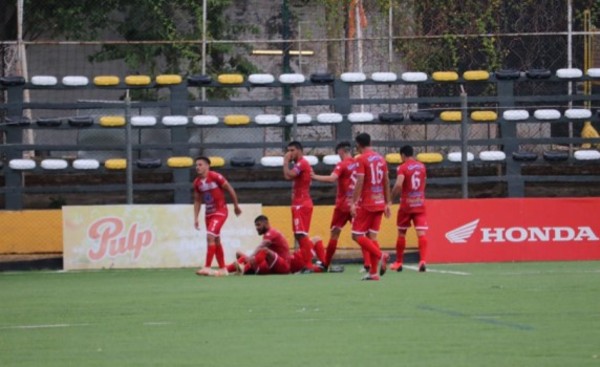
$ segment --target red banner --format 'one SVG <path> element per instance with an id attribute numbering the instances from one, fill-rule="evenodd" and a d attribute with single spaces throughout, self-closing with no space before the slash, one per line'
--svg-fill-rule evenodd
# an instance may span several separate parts
<path id="1" fill-rule="evenodd" d="M 541 198 L 539 199 L 471 199 L 427 200 L 429 250 L 428 259 L 431 263 L 468 262 L 543 261 L 584 260 L 600 260 L 600 198 Z"/>

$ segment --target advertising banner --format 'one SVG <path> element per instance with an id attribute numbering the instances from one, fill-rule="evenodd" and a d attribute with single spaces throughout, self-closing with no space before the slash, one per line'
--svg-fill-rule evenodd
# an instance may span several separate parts
<path id="1" fill-rule="evenodd" d="M 437 263 L 460 262 L 551 261 L 574 260 L 600 260 L 600 198 L 540 198 L 520 199 L 484 199 L 428 200 L 427 207 L 429 225 L 428 238 L 429 248 L 428 261 Z"/>
<path id="2" fill-rule="evenodd" d="M 63 255 L 64 269 L 146 268 L 198 267 L 204 264 L 206 253 L 206 232 L 204 222 L 204 208 L 200 214 L 201 230 L 194 229 L 192 205 L 112 205 L 110 206 L 66 206 L 62 208 L 63 218 Z M 241 204 L 242 213 L 241 217 L 236 217 L 232 206 L 229 207 L 229 216 L 221 231 L 221 239 L 224 246 L 226 262 L 232 262 L 235 258 L 235 251 L 251 252 L 260 242 L 260 238 L 256 233 L 254 226 L 254 218 L 261 214 L 261 204 Z"/>

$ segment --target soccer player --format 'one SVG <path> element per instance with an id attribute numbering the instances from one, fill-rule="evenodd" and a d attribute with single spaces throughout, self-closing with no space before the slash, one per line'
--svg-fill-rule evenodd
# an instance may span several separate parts
<path id="1" fill-rule="evenodd" d="M 316 181 L 333 183 L 337 181 L 337 192 L 335 206 L 331 222 L 330 237 L 327 245 L 324 264 L 325 268 L 329 268 L 332 259 L 335 253 L 341 231 L 346 223 L 351 222 L 352 218 L 350 211 L 350 207 L 355 181 L 354 173 L 357 164 L 352 156 L 352 150 L 350 142 L 345 141 L 339 143 L 335 148 L 336 153 L 340 156 L 340 161 L 329 175 L 318 175 L 313 172 L 312 177 Z"/>
<path id="2" fill-rule="evenodd" d="M 261 215 L 255 218 L 255 227 L 258 234 L 263 236 L 262 242 L 258 245 L 251 255 L 247 256 L 242 253 L 237 253 L 237 258 L 235 262 L 227 266 L 226 271 L 218 270 L 206 275 L 220 276 L 235 272 L 240 275 L 247 274 L 256 274 L 260 275 L 275 274 L 285 274 L 298 272 L 304 268 L 304 261 L 302 252 L 299 250 L 290 255 L 289 244 L 281 232 L 271 227 L 268 219 L 265 215 Z"/>
<path id="3" fill-rule="evenodd" d="M 387 164 L 382 156 L 371 149 L 371 136 L 366 133 L 360 133 L 355 139 L 360 156 L 355 159 L 357 163 L 355 188 L 353 192 L 351 207 L 351 213 L 353 217 L 352 228 L 352 239 L 357 242 L 364 252 L 368 253 L 371 261 L 369 271 L 362 280 L 378 280 L 386 271 L 389 254 L 381 251 L 377 238 L 383 214 L 389 218 L 391 201 Z M 377 272 L 379 263 L 379 276 Z"/>
<path id="4" fill-rule="evenodd" d="M 311 175 L 312 169 L 309 163 L 303 156 L 303 148 L 300 142 L 296 141 L 292 141 L 287 146 L 287 150 L 284 156 L 283 169 L 283 175 L 286 180 L 293 180 L 291 209 L 292 213 L 292 225 L 295 238 L 303 255 L 305 266 L 305 271 L 309 272 L 314 270 L 312 262 L 314 244 L 308 236 L 312 217 L 313 207 L 313 203 L 310 194 Z M 324 253 L 317 252 L 317 256 L 321 262 L 324 262 Z M 293 167 L 289 164 L 294 161 Z"/>
<path id="5" fill-rule="evenodd" d="M 427 175 L 425 165 L 413 158 L 414 150 L 412 146 L 406 145 L 400 149 L 402 163 L 397 169 L 397 179 L 392 191 L 392 199 L 400 194 L 400 206 L 397 213 L 397 220 L 398 236 L 396 244 L 396 251 L 397 259 L 390 267 L 391 270 L 402 271 L 403 265 L 403 255 L 406 245 L 406 233 L 412 221 L 417 233 L 420 260 L 418 269 L 421 273 L 426 271 L 427 240 L 426 233 L 428 227 L 425 204 L 425 191 Z"/>
<path id="6" fill-rule="evenodd" d="M 211 267 L 214 257 L 216 257 L 219 268 L 225 268 L 224 253 L 220 237 L 220 231 L 228 216 L 228 212 L 225 197 L 225 192 L 228 193 L 233 203 L 236 216 L 239 216 L 242 212 L 239 206 L 236 192 L 226 179 L 220 174 L 210 170 L 210 158 L 202 156 L 195 159 L 195 163 L 197 176 L 193 182 L 194 198 L 194 225 L 196 229 L 200 229 L 199 214 L 203 203 L 205 206 L 205 220 L 207 239 L 207 253 L 205 263 L 205 268 L 197 271 L 198 275 L 205 275 L 200 273 Z"/>

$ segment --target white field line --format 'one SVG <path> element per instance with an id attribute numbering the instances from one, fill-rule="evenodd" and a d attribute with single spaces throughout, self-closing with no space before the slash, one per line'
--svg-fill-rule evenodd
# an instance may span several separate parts
<path id="1" fill-rule="evenodd" d="M 465 276 L 470 276 L 471 274 L 472 273 L 457 271 L 444 270 L 436 269 L 432 269 L 428 267 L 426 271 L 427 272 L 434 273 L 447 274 Z M 418 266 L 406 265 L 404 265 L 403 268 L 412 270 L 417 271 L 418 271 Z"/>
<path id="2" fill-rule="evenodd" d="M 6 326 L 0 327 L 0 329 L 36 329 L 57 328 L 77 327 L 84 326 L 89 326 L 89 324 L 38 324 L 36 325 L 20 325 Z"/>

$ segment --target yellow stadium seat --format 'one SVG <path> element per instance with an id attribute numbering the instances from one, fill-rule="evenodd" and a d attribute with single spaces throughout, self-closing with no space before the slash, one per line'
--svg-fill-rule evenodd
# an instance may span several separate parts
<path id="1" fill-rule="evenodd" d="M 402 161 L 400 153 L 389 153 L 385 155 L 386 162 L 390 164 L 398 164 L 402 163 Z"/>
<path id="2" fill-rule="evenodd" d="M 104 127 L 117 127 L 124 126 L 126 122 L 124 116 L 101 116 L 99 120 L 99 124 Z"/>
<path id="3" fill-rule="evenodd" d="M 489 72 L 484 70 L 470 70 L 463 73 L 463 77 L 465 80 L 472 81 L 479 81 L 488 80 L 490 76 Z"/>
<path id="4" fill-rule="evenodd" d="M 460 111 L 443 111 L 440 115 L 440 119 L 447 122 L 460 122 L 462 119 L 462 112 Z"/>
<path id="5" fill-rule="evenodd" d="M 105 75 L 107 76 L 96 76 L 93 81 L 96 86 L 114 86 L 119 84 L 121 79 L 117 76 Z"/>
<path id="6" fill-rule="evenodd" d="M 126 169 L 127 165 L 127 160 L 125 159 L 118 158 L 116 159 L 109 159 L 104 162 L 105 168 L 111 170 L 121 170 Z"/>
<path id="7" fill-rule="evenodd" d="M 418 153 L 416 157 L 417 160 L 423 163 L 429 164 L 432 163 L 439 163 L 443 161 L 443 155 L 439 153 Z"/>
<path id="8" fill-rule="evenodd" d="M 217 156 L 211 156 L 209 157 L 210 163 L 211 161 L 210 167 L 223 167 L 225 164 L 225 160 L 223 157 Z"/>
<path id="9" fill-rule="evenodd" d="M 487 122 L 491 122 L 496 121 L 498 117 L 496 112 L 492 111 L 475 111 L 471 113 L 471 119 L 474 121 Z"/>
<path id="10" fill-rule="evenodd" d="M 131 76 L 126 76 L 125 81 L 126 84 L 129 85 L 139 86 L 148 85 L 151 83 L 151 79 L 149 76 L 145 75 L 129 75 Z"/>
<path id="11" fill-rule="evenodd" d="M 233 126 L 242 125 L 246 125 L 250 123 L 250 116 L 246 115 L 226 115 L 224 118 L 224 123 L 227 125 Z"/>
<path id="12" fill-rule="evenodd" d="M 451 71 L 437 71 L 439 72 L 434 72 L 432 75 L 432 79 L 436 81 L 454 81 L 458 80 L 459 76 L 457 72 Z"/>
<path id="13" fill-rule="evenodd" d="M 222 75 L 218 75 L 218 82 L 222 84 L 241 84 L 245 81 L 243 75 L 239 74 L 220 74 Z"/>
<path id="14" fill-rule="evenodd" d="M 170 157 L 167 161 L 167 163 L 168 167 L 175 168 L 184 168 L 191 167 L 195 164 L 194 163 L 193 159 L 190 157 L 186 157 L 180 156 L 182 157 Z"/>
<path id="15" fill-rule="evenodd" d="M 180 75 L 174 74 L 165 74 L 163 75 L 158 75 L 156 78 L 156 83 L 159 85 L 174 85 L 179 84 L 182 82 L 182 78 Z"/>

